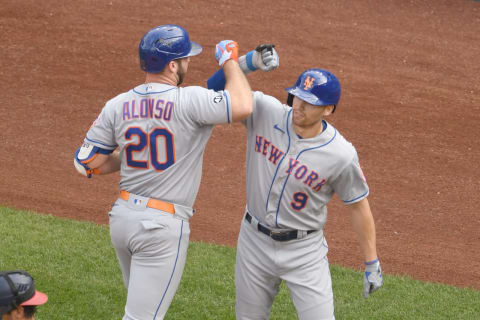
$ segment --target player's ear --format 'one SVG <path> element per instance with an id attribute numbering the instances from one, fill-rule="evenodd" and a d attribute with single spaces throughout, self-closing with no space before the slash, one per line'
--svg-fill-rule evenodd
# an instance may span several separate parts
<path id="1" fill-rule="evenodd" d="M 172 73 L 176 73 L 178 69 L 179 65 L 178 66 L 178 61 L 172 60 L 170 61 L 169 61 L 165 68 L 169 70 L 168 71 Z"/>
<path id="2" fill-rule="evenodd" d="M 323 115 L 325 116 L 328 116 L 332 114 L 334 110 L 335 106 L 333 105 L 328 105 L 330 106 L 326 106 L 324 107 L 324 111 Z"/>

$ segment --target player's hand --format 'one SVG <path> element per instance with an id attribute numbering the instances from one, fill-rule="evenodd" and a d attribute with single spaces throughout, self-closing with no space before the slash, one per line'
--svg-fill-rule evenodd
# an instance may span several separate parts
<path id="1" fill-rule="evenodd" d="M 260 69 L 265 72 L 270 71 L 276 69 L 279 65 L 279 57 L 277 52 L 275 49 L 275 45 L 271 44 L 260 44 L 255 50 L 253 54 L 252 61 L 255 67 Z"/>
<path id="2" fill-rule="evenodd" d="M 364 298 L 368 298 L 370 294 L 374 292 L 380 288 L 383 284 L 383 279 L 382 272 L 379 260 L 377 258 L 376 260 L 365 262 L 366 266 L 364 276 L 364 289 L 363 294 Z"/>
<path id="3" fill-rule="evenodd" d="M 92 169 L 90 168 L 86 165 L 80 162 L 78 162 L 75 158 L 74 160 L 74 164 L 78 172 L 88 178 L 92 178 L 92 175 L 98 175 L 100 174 L 100 170 L 96 168 Z"/>
<path id="4" fill-rule="evenodd" d="M 219 42 L 216 46 L 215 56 L 221 68 L 225 63 L 225 62 L 231 59 L 238 61 L 238 43 L 232 40 L 224 40 Z"/>

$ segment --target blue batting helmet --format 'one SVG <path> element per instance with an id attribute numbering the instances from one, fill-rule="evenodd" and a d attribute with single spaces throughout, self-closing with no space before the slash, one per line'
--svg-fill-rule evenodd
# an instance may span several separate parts
<path id="1" fill-rule="evenodd" d="M 140 41 L 139 48 L 140 67 L 144 71 L 151 73 L 160 73 L 168 63 L 173 60 L 200 54 L 203 51 L 201 45 L 195 42 L 190 41 L 187 31 L 183 28 L 177 25 L 163 25 L 154 28 L 147 32 Z"/>
<path id="2" fill-rule="evenodd" d="M 299 77 L 294 87 L 284 89 L 289 93 L 287 104 L 291 105 L 293 101 L 293 95 L 303 100 L 312 105 L 321 106 L 334 105 L 335 109 L 339 101 L 341 93 L 341 88 L 340 83 L 334 74 L 326 70 L 313 68 L 305 71 Z"/>

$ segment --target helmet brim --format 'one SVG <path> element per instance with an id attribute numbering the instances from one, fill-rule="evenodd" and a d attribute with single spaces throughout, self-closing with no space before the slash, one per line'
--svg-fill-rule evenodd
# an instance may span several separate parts
<path id="1" fill-rule="evenodd" d="M 194 56 L 200 54 L 203 50 L 202 46 L 199 43 L 191 41 L 191 46 L 192 46 L 190 51 L 187 57 Z"/>
<path id="2" fill-rule="evenodd" d="M 297 87 L 291 87 L 285 89 L 287 92 L 295 96 L 308 103 L 313 105 L 320 106 L 328 105 L 329 104 L 325 103 L 319 99 L 318 98 L 318 97 L 311 93 L 300 89 Z"/>

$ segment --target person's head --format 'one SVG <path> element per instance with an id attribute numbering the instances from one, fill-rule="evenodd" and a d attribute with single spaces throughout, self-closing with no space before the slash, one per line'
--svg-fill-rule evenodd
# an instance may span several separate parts
<path id="1" fill-rule="evenodd" d="M 22 270 L 17 270 L 13 271 L 6 271 L 0 272 L 0 319 L 4 320 L 23 319 L 34 319 L 34 315 L 36 311 L 36 306 L 41 305 L 47 302 L 48 298 L 46 294 L 35 290 L 34 280 L 28 273 Z"/>
<path id="2" fill-rule="evenodd" d="M 173 74 L 177 79 L 177 85 L 182 82 L 188 68 L 189 57 L 197 55 L 202 52 L 202 48 L 200 44 L 190 41 L 188 33 L 185 29 L 177 25 L 173 25 L 169 24 L 156 27 L 147 32 L 140 41 L 139 48 L 140 69 L 151 74 L 158 74 L 163 72 L 168 75 Z"/>
<path id="3" fill-rule="evenodd" d="M 320 117 L 320 119 L 334 112 L 340 99 L 341 91 L 340 83 L 334 74 L 326 70 L 313 68 L 305 71 L 298 78 L 296 84 L 292 87 L 284 89 L 288 92 L 287 104 L 293 108 L 294 112 L 294 122 L 314 121 Z"/>

